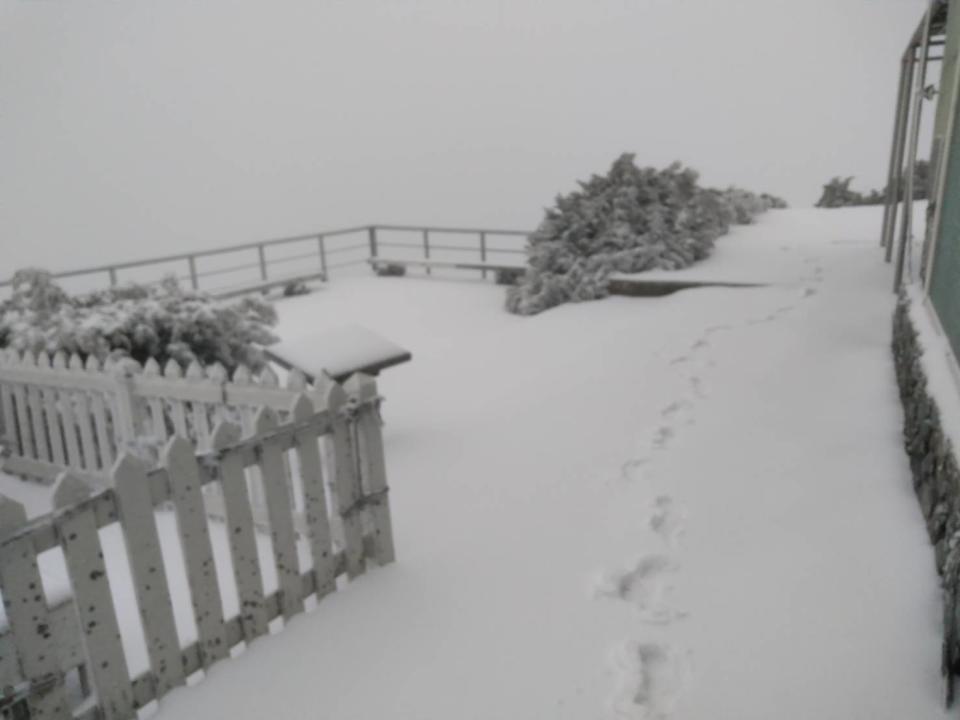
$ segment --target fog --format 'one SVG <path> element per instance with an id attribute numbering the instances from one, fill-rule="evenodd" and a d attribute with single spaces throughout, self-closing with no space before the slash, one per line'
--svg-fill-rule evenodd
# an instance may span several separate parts
<path id="1" fill-rule="evenodd" d="M 573 189 L 576 179 L 604 170 L 621 151 L 635 152 L 640 164 L 663 165 L 677 159 L 698 169 L 706 185 L 736 184 L 785 196 L 793 205 L 811 205 L 830 175 L 856 175 L 855 186 L 863 190 L 884 185 L 900 53 L 924 8 L 923 0 L 375 0 L 331 1 L 124 0 L 120 1 L 0 0 L 0 277 L 27 263 L 56 270 L 371 222 L 448 223 L 531 229 L 555 194 Z"/>

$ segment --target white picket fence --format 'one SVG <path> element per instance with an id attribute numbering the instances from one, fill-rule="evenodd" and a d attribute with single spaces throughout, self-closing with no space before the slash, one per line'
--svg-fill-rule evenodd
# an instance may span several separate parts
<path id="1" fill-rule="evenodd" d="M 340 575 L 352 579 L 364 572 L 368 558 L 381 565 L 395 559 L 375 385 L 364 377 L 353 382 L 353 396 L 332 381 L 319 388 L 280 389 L 268 378 L 256 384 L 242 374 L 231 382 L 208 375 L 172 382 L 147 368 L 141 373 L 106 373 L 90 366 L 81 387 L 62 361 L 34 363 L 22 358 L 4 364 L 0 373 L 6 438 L 36 467 L 58 464 L 58 460 L 77 462 L 83 470 L 60 472 L 54 490 L 55 512 L 27 522 L 22 506 L 0 497 L 0 587 L 9 626 L 0 632 L 0 688 L 17 688 L 32 718 L 136 718 L 136 711 L 182 684 L 192 674 L 230 656 L 231 648 L 264 635 L 271 620 L 303 612 L 305 597 L 322 598 L 335 590 Z M 131 678 L 120 637 L 120 626 L 98 531 L 116 523 L 121 528 L 149 659 L 149 670 Z M 172 507 L 198 635 L 196 641 L 181 648 L 174 621 L 174 608 L 156 520 L 159 509 Z M 142 422 L 137 403 L 145 402 L 156 438 L 172 424 L 177 432 L 165 440 L 157 462 L 152 464 L 123 449 L 116 427 Z M 262 482 L 278 591 L 266 594 L 256 541 L 259 530 L 249 489 L 254 472 Z M 49 603 L 41 577 L 37 555 L 60 548 L 69 574 L 69 601 Z M 207 509 L 211 497 L 220 498 L 229 547 L 230 568 L 215 567 Z M 234 579 L 239 613 L 225 618 L 216 574 L 226 572 Z M 79 669 L 88 696 L 80 707 L 70 707 L 64 676 Z M 298 566 L 296 517 L 304 522 L 299 535 L 309 544 L 310 567 Z M 256 407 L 253 399 L 261 403 L 246 429 L 226 416 L 232 410 Z M 178 435 L 190 425 L 191 416 L 198 446 Z"/>

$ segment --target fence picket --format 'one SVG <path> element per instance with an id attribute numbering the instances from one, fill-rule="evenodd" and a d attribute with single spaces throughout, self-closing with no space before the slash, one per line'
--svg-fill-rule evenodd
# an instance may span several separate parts
<path id="1" fill-rule="evenodd" d="M 182 401 L 175 399 L 169 400 L 172 420 L 175 435 L 184 438 L 189 438 L 186 419 L 185 405 Z M 179 379 L 183 377 L 182 370 L 176 360 L 170 359 L 164 367 L 164 377 L 168 379 Z"/>
<path id="2" fill-rule="evenodd" d="M 65 441 L 68 467 L 83 471 L 82 457 L 78 441 L 72 392 L 62 388 L 57 394 L 59 399 L 59 407 Z M 66 355 L 59 351 L 54 356 L 53 369 L 65 375 L 67 370 Z"/>
<path id="3" fill-rule="evenodd" d="M 223 616 L 223 610 L 201 489 L 201 481 L 192 443 L 181 437 L 173 437 L 164 448 L 162 463 L 168 472 L 188 581 L 190 586 L 194 615 L 199 636 L 198 640 L 203 668 L 228 655 Z"/>
<path id="4" fill-rule="evenodd" d="M 12 391 L 15 402 L 16 415 L 20 434 L 21 447 L 21 451 L 25 457 L 32 458 L 36 458 L 33 434 L 28 411 L 26 387 L 22 384 L 16 383 L 13 387 Z"/>
<path id="5" fill-rule="evenodd" d="M 256 536 L 242 459 L 237 453 L 221 454 L 220 475 L 235 583 L 237 587 L 240 620 L 244 637 L 248 643 L 268 631 L 268 618 L 264 603 L 263 583 L 256 543 Z M 221 421 L 216 427 L 211 438 L 211 445 L 214 450 L 223 450 L 239 441 L 241 433 L 239 426 Z"/>
<path id="6" fill-rule="evenodd" d="M 157 698 L 184 682 L 184 672 L 168 582 L 162 555 L 149 486 L 144 463 L 127 453 L 123 453 L 112 470 L 113 485 L 142 624 L 152 671 L 155 679 L 155 693 Z"/>
<path id="7" fill-rule="evenodd" d="M 51 624 L 35 552 L 29 536 L 8 540 L 0 545 L 0 581 L 9 628 L 24 679 L 31 683 L 31 691 L 27 700 L 29 717 L 33 720 L 58 720 L 71 716 L 51 630 Z M 24 506 L 0 495 L 0 526 L 5 534 L 10 535 L 27 522 Z"/>
<path id="8" fill-rule="evenodd" d="M 101 461 L 101 466 L 106 469 L 112 466 L 115 458 L 113 441 L 106 412 L 106 406 L 104 397 L 101 393 L 93 392 L 90 399 L 91 408 L 96 435 L 96 439 Z M 84 369 L 89 373 L 100 373 L 102 368 L 96 356 L 89 355 Z"/>
<path id="9" fill-rule="evenodd" d="M 74 399 L 76 403 L 74 419 L 79 430 L 80 438 L 85 469 L 92 472 L 97 470 L 99 465 L 93 437 L 92 417 L 87 392 L 82 390 L 74 394 Z M 70 357 L 68 365 L 69 369 L 78 372 L 83 370 L 83 363 L 80 357 L 75 354 Z"/>
<path id="10" fill-rule="evenodd" d="M 349 422 L 345 415 L 348 404 L 348 396 L 339 384 L 331 383 L 326 394 L 326 406 L 331 413 L 332 439 L 334 458 L 336 501 L 342 531 L 348 578 L 353 579 L 365 571 L 365 560 L 363 542 L 363 531 L 360 513 L 361 488 L 356 471 L 356 459 L 354 455 Z"/>
<path id="11" fill-rule="evenodd" d="M 147 399 L 147 406 L 151 430 L 154 441 L 161 444 L 166 442 L 169 436 L 167 431 L 163 400 L 152 396 Z M 143 372 L 143 376 L 150 378 L 157 378 L 162 375 L 159 363 L 153 358 L 149 358 L 144 365 Z"/>
<path id="12" fill-rule="evenodd" d="M 126 661 L 120 639 L 120 633 L 93 509 L 83 501 L 89 496 L 89 489 L 82 481 L 64 472 L 58 479 L 53 492 L 53 506 L 61 511 L 57 520 L 58 535 L 65 558 L 74 598 L 83 631 L 84 642 L 101 715 L 105 720 L 127 720 L 135 716 L 131 684 Z"/>
<path id="13" fill-rule="evenodd" d="M 51 460 L 45 425 L 44 411 L 41 393 L 38 387 L 30 384 L 27 388 L 27 398 L 31 419 L 37 459 L 47 462 Z M 28 351 L 24 356 L 24 364 L 36 368 L 36 358 Z"/>
<path id="14" fill-rule="evenodd" d="M 276 567 L 281 610 L 285 621 L 303 610 L 302 589 L 291 506 L 289 484 L 280 447 L 275 442 L 266 439 L 261 443 L 258 463 L 262 477 L 271 531 L 274 559 Z M 262 408 L 258 411 L 254 424 L 255 433 L 260 436 L 270 433 L 278 426 L 276 413 L 268 408 Z"/>
<path id="15" fill-rule="evenodd" d="M 17 423 L 12 388 L 5 383 L 0 385 L 0 406 L 2 406 L 4 434 L 4 439 L 13 452 L 20 453 L 20 435 L 17 429 Z M 0 351 L 0 367 L 7 366 L 13 363 L 13 351 Z"/>
<path id="16" fill-rule="evenodd" d="M 194 437 L 197 450 L 202 451 L 209 448 L 210 430 L 209 420 L 205 403 L 198 401 L 192 401 L 191 407 L 194 430 Z M 188 382 L 203 383 L 207 381 L 203 368 L 195 359 L 189 366 L 185 376 Z"/>
<path id="17" fill-rule="evenodd" d="M 346 384 L 346 389 L 360 400 L 361 408 L 357 421 L 357 438 L 362 484 L 366 493 L 365 501 L 368 506 L 374 532 L 374 554 L 378 564 L 383 565 L 395 561 L 395 555 L 391 516 L 389 504 L 385 457 L 379 412 L 376 405 L 369 403 L 377 398 L 376 381 L 368 375 L 357 373 Z"/>
<path id="18" fill-rule="evenodd" d="M 316 431 L 307 429 L 297 432 L 295 445 L 304 497 L 304 512 L 311 548 L 318 600 L 336 589 L 328 510 L 325 495 L 324 479 L 319 450 L 319 437 Z M 291 418 L 294 423 L 309 419 L 315 412 L 313 404 L 305 395 L 300 394 L 291 407 Z"/>
<path id="19" fill-rule="evenodd" d="M 48 386 L 42 386 L 40 390 L 46 421 L 46 427 L 49 437 L 50 450 L 52 462 L 62 467 L 66 467 L 66 458 L 56 391 Z M 40 353 L 38 357 L 38 367 L 44 370 L 52 370 L 50 357 L 45 353 Z"/>

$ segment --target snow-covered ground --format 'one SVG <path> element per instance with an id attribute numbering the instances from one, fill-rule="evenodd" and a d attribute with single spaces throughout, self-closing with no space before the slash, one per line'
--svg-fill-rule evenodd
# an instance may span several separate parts
<path id="1" fill-rule="evenodd" d="M 660 298 L 618 298 L 557 308 L 528 319 L 503 312 L 503 288 L 460 277 L 335 279 L 324 290 L 278 304 L 283 338 L 357 322 L 412 350 L 413 361 L 382 375 L 387 455 L 398 562 L 368 574 L 238 657 L 213 668 L 202 684 L 170 694 L 161 704 L 160 718 L 482 719 L 645 718 L 761 720 L 765 719 L 940 718 L 939 587 L 901 443 L 901 414 L 890 357 L 891 280 L 877 245 L 880 209 L 776 211 L 720 240 L 714 264 L 723 270 L 745 262 L 764 288 L 699 288 Z"/>

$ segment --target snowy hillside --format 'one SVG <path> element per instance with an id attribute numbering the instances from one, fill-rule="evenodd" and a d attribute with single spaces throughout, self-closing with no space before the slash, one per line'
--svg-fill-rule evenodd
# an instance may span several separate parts
<path id="1" fill-rule="evenodd" d="M 530 319 L 503 311 L 503 288 L 466 278 L 339 278 L 312 295 L 279 302 L 282 338 L 357 322 L 412 350 L 414 361 L 383 374 L 385 433 L 398 561 L 349 585 L 276 636 L 261 640 L 241 656 L 215 668 L 204 682 L 164 698 L 159 718 L 321 718 L 333 720 L 668 718 L 679 720 L 809 720 L 813 718 L 941 718 L 939 675 L 939 596 L 933 560 L 900 441 L 901 414 L 890 357 L 891 281 L 877 246 L 881 209 L 771 211 L 754 226 L 736 228 L 697 271 L 768 283 L 767 287 L 687 290 L 661 299 L 617 298 L 556 308 Z"/>
<path id="2" fill-rule="evenodd" d="M 413 349 L 414 361 L 383 376 L 389 466 L 399 561 L 340 592 L 284 632 L 213 672 L 208 681 L 165 700 L 163 718 L 323 717 L 332 719 L 565 718 L 938 718 L 939 710 L 938 584 L 900 442 L 900 415 L 888 346 L 893 295 L 877 246 L 880 210 L 777 211 L 730 236 L 731 248 L 764 243 L 775 285 L 757 289 L 703 289 L 652 300 L 619 298 L 559 308 L 527 320 L 502 312 L 502 288 L 462 281 L 369 278 L 332 284 L 322 292 L 280 304 L 282 336 L 306 326 L 358 322 Z"/>

